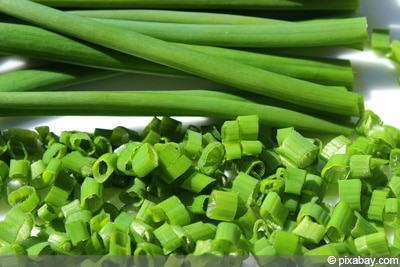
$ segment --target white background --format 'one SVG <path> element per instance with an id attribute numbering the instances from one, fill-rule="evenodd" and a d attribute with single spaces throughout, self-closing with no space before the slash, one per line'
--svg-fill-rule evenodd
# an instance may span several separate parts
<path id="1" fill-rule="evenodd" d="M 352 60 L 356 81 L 354 90 L 364 95 L 366 108 L 372 110 L 380 116 L 386 124 L 392 125 L 400 128 L 400 87 L 396 79 L 400 76 L 399 68 L 389 60 L 372 52 L 368 48 L 364 51 L 345 50 L 337 55 L 338 57 Z M 12 127 L 23 127 L 32 128 L 39 125 L 49 125 L 52 131 L 58 133 L 64 130 L 74 130 L 93 131 L 94 127 L 110 128 L 120 125 L 137 129 L 141 128 L 148 122 L 150 118 L 136 117 L 41 117 L 19 118 L 0 118 L 0 130 Z M 189 79 L 183 80 L 130 74 L 125 76 L 92 83 L 76 87 L 82 89 L 110 89 L 114 90 L 129 89 L 155 89 L 208 88 L 221 86 L 201 79 Z M 369 31 L 375 28 L 383 28 L 391 30 L 392 39 L 400 39 L 400 0 L 360 0 L 360 8 L 357 15 L 368 17 Z M 20 67 L 22 63 L 20 59 L 0 58 L 0 73 Z M 185 122 L 205 122 L 205 118 L 187 118 L 177 117 Z"/>

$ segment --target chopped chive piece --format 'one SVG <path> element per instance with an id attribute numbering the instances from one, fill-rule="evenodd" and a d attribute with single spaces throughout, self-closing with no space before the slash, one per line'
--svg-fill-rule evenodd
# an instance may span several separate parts
<path id="1" fill-rule="evenodd" d="M 104 201 L 103 196 L 103 184 L 99 183 L 94 179 L 89 177 L 88 177 L 86 178 L 85 178 L 81 186 L 81 195 L 80 200 L 84 208 L 89 210 L 93 212 L 95 212 L 101 208 L 103 204 Z"/>
<path id="2" fill-rule="evenodd" d="M 77 151 L 73 151 L 67 154 L 61 159 L 63 168 L 68 170 L 77 175 L 81 177 L 85 177 L 92 176 L 92 166 L 96 159 L 92 157 L 86 156 L 84 156 L 81 152 Z"/>
<path id="3" fill-rule="evenodd" d="M 276 150 L 278 154 L 279 154 L 290 162 L 296 167 L 300 168 L 304 168 L 311 165 L 316 159 L 319 153 L 319 148 L 312 143 L 293 128 L 286 128 L 282 129 L 278 129 L 277 138 L 278 143 L 279 147 Z"/>
<path id="4" fill-rule="evenodd" d="M 346 154 L 336 154 L 331 157 L 323 168 L 321 172 L 321 176 L 329 183 L 335 184 L 336 183 L 340 180 L 346 180 L 350 172 L 349 162 L 350 160 L 350 156 Z"/>
<path id="5" fill-rule="evenodd" d="M 129 227 L 130 234 L 132 235 L 133 239 L 136 243 L 147 242 L 152 242 L 154 237 L 153 232 L 154 228 L 153 227 L 138 219 L 133 219 Z"/>
<path id="6" fill-rule="evenodd" d="M 303 239 L 314 244 L 318 244 L 322 239 L 325 235 L 326 231 L 325 227 L 322 225 L 312 221 L 308 216 L 304 216 L 300 223 L 293 229 L 292 233 L 293 233 L 299 236 Z"/>
<path id="7" fill-rule="evenodd" d="M 155 244 L 147 242 L 139 242 L 141 243 L 137 243 L 136 247 L 133 253 L 133 255 L 138 256 L 156 256 L 163 255 L 164 253 L 163 248 Z"/>
<path id="8" fill-rule="evenodd" d="M 398 198 L 400 197 L 400 176 L 396 175 L 395 175 L 389 180 L 388 185 L 389 189 L 390 188 L 392 193 Z"/>
<path id="9" fill-rule="evenodd" d="M 225 151 L 225 159 L 228 160 L 240 159 L 242 155 L 242 151 L 241 144 L 238 142 L 226 142 L 222 145 L 224 145 Z"/>
<path id="10" fill-rule="evenodd" d="M 112 255 L 121 256 L 126 256 L 131 255 L 131 244 L 129 235 L 126 233 L 118 231 L 115 231 L 111 233 L 110 240 L 109 251 L 109 255 L 114 256 Z"/>
<path id="11" fill-rule="evenodd" d="M 387 54 L 390 50 L 390 30 L 388 29 L 374 29 L 372 30 L 371 39 L 371 48 L 375 51 Z"/>
<path id="12" fill-rule="evenodd" d="M 232 183 L 231 192 L 233 192 L 238 193 L 239 199 L 240 201 L 246 205 L 246 207 L 250 207 L 253 203 L 255 203 L 258 197 L 259 191 L 259 180 L 256 179 L 251 176 L 246 174 L 242 172 L 240 172 L 235 178 Z"/>
<path id="13" fill-rule="evenodd" d="M 372 156 L 370 155 L 351 155 L 349 161 L 349 167 L 350 169 L 349 178 L 354 179 L 359 179 L 370 178 L 372 177 L 371 164 L 371 160 Z"/>
<path id="14" fill-rule="evenodd" d="M 370 224 L 368 220 L 361 215 L 360 213 L 356 212 L 355 213 L 356 219 L 355 224 L 351 232 L 352 237 L 356 238 L 359 237 L 377 232 L 377 231 L 372 224 Z"/>
<path id="15" fill-rule="evenodd" d="M 132 170 L 136 177 L 142 178 L 149 174 L 152 171 L 158 166 L 158 156 L 155 150 L 151 144 L 147 143 L 143 143 L 136 149 L 133 156 L 132 157 Z"/>
<path id="16" fill-rule="evenodd" d="M 200 132 L 198 132 L 188 129 L 185 134 L 185 137 L 183 141 L 185 152 L 186 155 L 191 159 L 195 159 L 200 153 L 201 148 L 202 144 L 202 136 Z"/>
<path id="17" fill-rule="evenodd" d="M 301 195 L 302 200 L 306 200 L 304 201 L 311 200 L 314 196 L 318 197 L 321 201 L 324 197 L 327 190 L 328 186 L 325 180 L 320 176 L 315 174 L 307 173 L 306 176 Z"/>
<path id="18" fill-rule="evenodd" d="M 391 171 L 396 173 L 400 173 L 400 150 L 399 148 L 395 148 L 390 151 L 389 160 L 389 166 Z"/>
<path id="19" fill-rule="evenodd" d="M 92 167 L 92 171 L 94 179 L 99 183 L 104 183 L 114 172 L 117 166 L 117 154 L 113 153 L 107 153 L 103 154 L 93 163 Z"/>
<path id="20" fill-rule="evenodd" d="M 232 246 L 237 246 L 239 240 L 242 233 L 241 229 L 234 223 L 232 222 L 221 222 L 217 225 L 215 234 L 214 243 L 215 248 L 222 252 L 229 253 L 230 250 Z"/>
<path id="21" fill-rule="evenodd" d="M 322 149 L 320 154 L 320 158 L 326 162 L 335 154 L 345 154 L 348 146 L 353 142 L 347 137 L 343 135 L 339 135 L 329 141 Z"/>
<path id="22" fill-rule="evenodd" d="M 326 228 L 327 230 L 326 234 L 331 242 L 343 242 L 348 235 L 354 224 L 355 220 L 354 212 L 350 206 L 344 201 L 339 201 L 336 205 L 331 215 L 328 223 Z"/>
<path id="23" fill-rule="evenodd" d="M 265 166 L 265 170 L 266 174 L 271 174 L 276 171 L 277 168 L 282 165 L 282 162 L 280 158 L 278 153 L 277 153 L 272 149 L 266 149 L 260 153 L 259 157 L 263 162 Z"/>
<path id="24" fill-rule="evenodd" d="M 276 251 L 276 255 L 287 256 L 298 255 L 300 251 L 301 247 L 300 241 L 300 237 L 293 233 L 283 231 L 279 229 L 272 232 L 270 239 Z"/>
<path id="25" fill-rule="evenodd" d="M 55 232 L 49 235 L 48 241 L 52 250 L 60 254 L 61 255 L 73 255 L 73 246 L 70 239 L 66 233 L 60 232 Z"/>
<path id="26" fill-rule="evenodd" d="M 191 191 L 195 193 L 199 193 L 209 188 L 216 183 L 216 179 L 204 174 L 197 171 L 193 171 L 193 173 L 189 175 L 189 177 L 185 179 L 185 181 L 181 184 L 181 188 Z"/>
<path id="27" fill-rule="evenodd" d="M 400 199 L 392 198 L 387 198 L 386 200 L 383 218 L 385 224 L 395 227 L 398 227 L 400 224 Z"/>
<path id="28" fill-rule="evenodd" d="M 260 154 L 263 148 L 263 146 L 261 142 L 257 140 L 244 140 L 240 141 L 241 152 L 243 156 L 254 156 Z"/>
<path id="29" fill-rule="evenodd" d="M 95 152 L 95 145 L 91 137 L 87 133 L 83 132 L 75 132 L 70 135 L 70 139 L 68 143 L 70 146 L 72 150 L 74 150 L 79 151 L 85 155 L 90 156 L 94 154 Z"/>
<path id="30" fill-rule="evenodd" d="M 338 181 L 339 191 L 339 200 L 348 204 L 350 208 L 351 208 L 356 211 L 360 212 L 361 210 L 361 200 L 362 182 L 358 179 L 351 179 L 347 180 L 340 180 Z"/>
<path id="31" fill-rule="evenodd" d="M 190 207 L 191 212 L 195 214 L 206 214 L 208 202 L 210 196 L 208 195 L 199 195 L 195 197 L 194 197 L 193 201 Z"/>
<path id="32" fill-rule="evenodd" d="M 285 178 L 285 185 L 284 192 L 287 193 L 298 195 L 300 195 L 302 191 L 305 181 L 307 173 L 305 170 L 291 167 L 287 167 L 286 169 Z"/>
<path id="33" fill-rule="evenodd" d="M 383 221 L 383 217 L 384 209 L 387 197 L 389 192 L 388 193 L 388 190 L 381 189 L 383 190 L 377 189 L 372 192 L 372 195 L 370 203 L 367 212 L 367 218 L 371 220 L 382 222 Z"/>
<path id="34" fill-rule="evenodd" d="M 183 226 L 188 224 L 192 221 L 191 220 L 189 213 L 186 208 L 181 201 L 177 196 L 172 196 L 167 199 L 162 201 L 163 202 L 158 203 L 158 205 L 164 212 L 170 224 Z"/>
<path id="35" fill-rule="evenodd" d="M 118 156 L 117 163 L 117 169 L 125 174 L 129 176 L 134 176 L 135 174 L 133 170 L 132 169 L 132 159 L 135 152 L 139 145 L 139 143 L 137 142 L 129 142 L 125 144 L 124 144 L 118 148 L 117 152 Z"/>
<path id="36" fill-rule="evenodd" d="M 389 247 L 388 243 L 387 238 L 384 232 L 376 232 L 378 233 L 374 233 L 362 236 L 355 239 L 354 238 L 354 243 L 359 254 L 363 256 L 373 255 L 374 256 L 386 256 L 390 255 Z"/>
<path id="37" fill-rule="evenodd" d="M 158 166 L 156 170 L 160 176 L 166 183 L 170 184 L 186 172 L 192 165 L 192 161 L 181 151 L 177 151 L 175 144 L 172 143 L 162 144 L 159 143 L 154 146 L 155 151 L 158 153 L 159 162 L 158 160 Z"/>
<path id="38" fill-rule="evenodd" d="M 267 194 L 260 207 L 260 214 L 262 218 L 263 218 L 270 223 L 274 225 L 276 225 L 276 227 L 283 227 L 289 213 L 287 209 L 283 204 L 280 197 L 277 193 L 272 191 Z"/>
<path id="39" fill-rule="evenodd" d="M 238 203 L 239 197 L 237 193 L 218 190 L 213 190 L 208 200 L 206 212 L 206 216 L 211 219 L 215 220 L 224 221 L 231 221 L 235 218 L 237 211 L 238 207 Z"/>
<path id="40" fill-rule="evenodd" d="M 12 192 L 8 195 L 8 203 L 13 207 L 19 207 L 22 211 L 27 212 L 32 212 L 37 209 L 41 200 L 39 195 L 35 188 L 31 186 L 23 186 Z"/>
<path id="41" fill-rule="evenodd" d="M 0 227 L 3 231 L 0 231 L 0 239 L 10 244 L 17 243 L 15 244 L 20 244 L 30 236 L 33 228 L 35 224 L 35 220 L 32 214 L 28 213 L 24 211 L 18 207 L 12 207 L 8 212 L 5 217 L 3 221 L 0 221 Z"/>
<path id="42" fill-rule="evenodd" d="M 138 207 L 142 204 L 145 199 L 147 195 L 147 186 L 142 180 L 138 178 L 134 178 L 132 184 L 119 194 L 119 198 L 123 203 L 128 204 L 133 204 L 133 205 Z"/>
<path id="43" fill-rule="evenodd" d="M 212 239 L 214 239 L 216 233 L 216 229 L 215 225 L 209 223 L 205 223 L 201 221 L 199 221 L 194 223 L 183 226 L 183 228 L 187 233 L 188 236 L 194 241 Z"/>
<path id="44" fill-rule="evenodd" d="M 71 241 L 72 245 L 75 246 L 82 242 L 83 243 L 88 240 L 90 236 L 86 221 L 81 218 L 76 218 L 76 216 L 70 216 L 66 218 L 65 222 L 65 226 L 66 232 Z"/>
<path id="45" fill-rule="evenodd" d="M 303 217 L 308 216 L 313 220 L 322 225 L 325 226 L 327 225 L 330 219 L 330 216 L 327 210 L 322 206 L 316 203 L 311 202 L 303 204 L 300 208 L 299 212 L 297 215 L 297 222 L 303 221 Z"/>
<path id="46" fill-rule="evenodd" d="M 69 176 L 68 174 L 61 172 L 59 176 L 56 179 L 54 183 L 51 187 L 44 200 L 48 205 L 55 207 L 61 207 L 66 201 L 70 195 L 77 181 L 75 178 Z"/>
<path id="47" fill-rule="evenodd" d="M 105 212 L 103 208 L 99 213 L 91 217 L 89 223 L 90 228 L 92 236 L 95 233 L 99 232 L 101 228 L 103 228 L 107 223 L 111 222 L 111 219 L 110 214 Z"/>
<path id="48" fill-rule="evenodd" d="M 18 179 L 25 180 L 30 177 L 30 164 L 29 160 L 25 160 L 23 159 L 19 160 L 15 159 L 11 159 L 10 162 L 9 169 L 9 173 L 8 175 L 10 179 Z"/>
<path id="49" fill-rule="evenodd" d="M 49 163 L 52 158 L 56 158 L 60 159 L 66 155 L 67 153 L 67 149 L 68 149 L 66 145 L 59 143 L 52 143 L 44 153 L 42 159 L 45 164 L 49 164 Z"/>
<path id="50" fill-rule="evenodd" d="M 182 246 L 181 240 L 177 234 L 174 231 L 171 225 L 167 223 L 163 223 L 160 227 L 156 228 L 153 232 L 155 236 L 162 246 L 164 254 L 166 255 L 172 252 Z"/>
<path id="51" fill-rule="evenodd" d="M 38 217 L 45 223 L 49 223 L 53 220 L 57 218 L 57 214 L 55 210 L 50 206 L 46 203 L 44 203 L 38 208 L 37 213 Z"/>
<path id="52" fill-rule="evenodd" d="M 364 136 L 358 136 L 353 143 L 348 146 L 346 152 L 346 154 L 351 155 L 355 155 L 359 154 L 364 155 L 372 155 L 370 154 L 374 153 L 374 147 L 370 139 Z"/>
<path id="53" fill-rule="evenodd" d="M 201 172 L 207 175 L 211 175 L 218 169 L 222 167 L 223 162 L 225 154 L 225 150 L 223 145 L 219 142 L 212 142 L 207 145 L 203 150 L 198 161 L 198 165 L 200 172 Z"/>

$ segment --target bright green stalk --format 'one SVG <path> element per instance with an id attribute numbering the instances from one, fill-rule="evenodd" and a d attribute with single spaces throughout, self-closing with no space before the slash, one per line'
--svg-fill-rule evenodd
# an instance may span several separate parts
<path id="1" fill-rule="evenodd" d="M 94 19 L 94 20 L 161 39 L 167 41 L 181 43 L 226 47 L 266 47 L 270 48 L 293 47 L 308 47 L 344 45 L 354 45 L 362 50 L 367 39 L 366 19 L 362 17 L 355 18 L 335 19 L 320 20 L 291 23 L 258 25 L 234 24 L 225 25 L 219 24 L 188 24 L 147 22 L 106 19 Z"/>
<path id="2" fill-rule="evenodd" d="M 316 0 L 301 1 L 301 4 L 287 0 L 277 2 L 272 0 L 263 1 L 245 0 L 237 0 L 233 1 L 229 0 L 201 0 L 197 1 L 187 0 L 175 0 L 166 2 L 162 0 L 111 0 L 61 0 L 34 0 L 37 2 L 56 7 L 77 7 L 81 8 L 85 7 L 90 8 L 147 8 L 184 9 L 251 9 L 260 10 L 258 9 L 269 10 L 335 10 L 355 10 L 358 6 L 358 1 L 339 0 L 334 2 L 323 2 Z"/>
<path id="3" fill-rule="evenodd" d="M 133 72 L 157 75 L 177 76 L 181 77 L 190 76 L 189 74 L 158 64 L 122 53 L 65 37 L 65 36 L 33 26 L 7 23 L 0 23 L 0 30 L 5 37 L 4 42 L 0 43 L 0 51 L 11 54 L 15 54 L 42 59 L 110 70 L 117 70 L 125 72 Z M 314 58 L 301 58 L 263 54 L 223 48 L 179 44 L 183 46 L 211 56 L 219 56 L 273 72 L 278 73 L 296 78 L 327 85 L 341 85 L 350 88 L 354 81 L 353 71 L 349 61 Z M 39 73 L 49 73 L 57 77 L 61 76 L 70 78 L 70 73 L 77 73 L 73 69 L 68 69 L 65 74 L 54 70 L 43 71 Z M 111 71 L 87 70 L 82 69 L 82 73 L 112 73 Z M 7 77 L 16 77 L 10 73 L 1 78 L 11 82 Z M 39 72 L 35 70 L 31 70 L 32 75 Z M 40 83 L 50 83 L 40 79 Z M 26 88 L 32 88 L 32 84 L 28 84 Z M 44 43 L 40 41 L 44 39 L 48 41 Z M 29 47 L 25 46 L 29 39 Z M 12 90 L 7 87 L 3 90 Z M 36 80 L 40 76 L 33 78 Z"/>
<path id="4" fill-rule="evenodd" d="M 0 75 L 0 82 L 1 86 L 0 91 L 14 91 L 18 92 L 23 91 L 30 91 L 34 90 L 39 91 L 56 90 L 63 88 L 97 80 L 122 75 L 122 73 L 109 70 L 105 70 L 75 66 L 70 66 L 66 64 L 53 64 L 38 68 L 18 70 Z"/>
<path id="5" fill-rule="evenodd" d="M 146 9 L 139 9 L 99 10 L 93 9 L 95 10 L 78 10 L 66 11 L 69 13 L 96 18 L 119 19 L 141 21 L 163 22 L 174 23 L 201 24 L 273 24 L 288 23 L 285 21 L 258 17 L 218 13 L 186 11 L 168 10 Z"/>
<path id="6" fill-rule="evenodd" d="M 16 17 L 77 38 L 106 47 L 156 62 L 205 78 L 238 88 L 243 90 L 265 95 L 292 103 L 298 103 L 304 106 L 316 109 L 328 111 L 342 115 L 359 116 L 364 108 L 362 95 L 354 93 L 328 89 L 327 87 L 291 78 L 232 61 L 210 56 L 141 34 L 89 19 L 70 14 L 29 1 L 21 0 L 0 0 L 0 11 Z"/>
<path id="7" fill-rule="evenodd" d="M 350 233 L 350 231 L 355 223 L 356 218 L 352 209 L 347 203 L 343 201 L 339 201 L 335 207 L 332 213 L 329 221 L 326 227 L 327 231 L 326 234 L 331 242 L 343 242 Z"/>

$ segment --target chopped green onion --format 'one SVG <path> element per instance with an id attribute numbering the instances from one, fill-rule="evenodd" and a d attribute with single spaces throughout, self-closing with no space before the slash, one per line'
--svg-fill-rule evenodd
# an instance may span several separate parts
<path id="1" fill-rule="evenodd" d="M 85 177 L 92 176 L 92 166 L 96 159 L 95 158 L 83 155 L 81 152 L 77 151 L 72 151 L 64 156 L 61 160 L 62 162 L 62 167 L 67 170 L 68 170 L 77 175 L 84 178 Z"/>
<path id="2" fill-rule="evenodd" d="M 9 172 L 8 177 L 11 179 L 16 179 L 25 180 L 30 177 L 30 164 L 29 160 L 25 160 L 23 159 L 19 160 L 15 159 L 11 159 L 10 162 L 9 168 Z"/>
<path id="3" fill-rule="evenodd" d="M 45 186 L 47 186 L 53 183 L 55 183 L 54 182 L 61 171 L 62 167 L 62 163 L 60 159 L 56 158 L 52 158 L 47 165 L 43 172 L 41 176 L 42 184 Z"/>
<path id="4" fill-rule="evenodd" d="M 339 200 L 348 204 L 349 207 L 356 211 L 360 212 L 361 210 L 361 198 L 362 184 L 361 180 L 357 179 L 351 179 L 347 180 L 340 180 L 338 181 L 339 191 Z"/>
<path id="5" fill-rule="evenodd" d="M 194 222 L 194 223 L 183 226 L 183 228 L 187 233 L 188 236 L 194 241 L 212 239 L 214 239 L 216 232 L 216 226 L 212 224 L 208 223 L 205 223 L 201 221 L 197 221 L 199 222 Z"/>
<path id="6" fill-rule="evenodd" d="M 270 223 L 274 225 L 276 225 L 276 227 L 283 227 L 284 224 L 287 218 L 289 213 L 288 209 L 284 206 L 279 195 L 276 192 L 272 191 L 267 194 L 260 207 L 260 214 L 262 218 L 263 218 Z"/>
<path id="7" fill-rule="evenodd" d="M 351 155 L 349 161 L 349 167 L 350 169 L 349 178 L 354 179 L 360 178 L 361 179 L 368 178 L 372 178 L 371 163 L 372 156 L 370 155 Z"/>
<path id="8" fill-rule="evenodd" d="M 316 203 L 310 202 L 303 204 L 300 208 L 299 212 L 297 215 L 297 222 L 301 222 L 305 216 L 309 216 L 311 219 L 320 224 L 324 226 L 326 226 L 330 220 L 330 216 L 328 212 L 323 206 Z"/>
<path id="9" fill-rule="evenodd" d="M 5 242 L 9 244 L 14 244 L 12 243 L 20 244 L 30 236 L 33 228 L 35 224 L 35 220 L 32 214 L 26 212 L 18 207 L 12 207 L 8 212 L 5 217 L 3 221 L 0 221 L 0 227 L 3 231 L 0 231 L 0 239 L 1 243 Z"/>
<path id="10" fill-rule="evenodd" d="M 188 224 L 192 221 L 191 220 L 189 213 L 186 208 L 181 201 L 177 196 L 172 196 L 167 199 L 164 200 L 157 204 L 164 212 L 170 224 L 183 226 Z"/>
<path id="11" fill-rule="evenodd" d="M 210 196 L 208 195 L 199 195 L 194 197 L 190 207 L 191 212 L 195 214 L 206 214 L 208 202 Z"/>
<path id="12" fill-rule="evenodd" d="M 325 145 L 321 151 L 320 156 L 320 158 L 326 162 L 335 154 L 345 154 L 348 146 L 353 142 L 347 137 L 343 135 L 338 135 L 332 139 Z"/>
<path id="13" fill-rule="evenodd" d="M 75 132 L 71 134 L 70 139 L 68 144 L 70 145 L 72 150 L 80 151 L 83 154 L 89 156 L 93 155 L 95 152 L 95 145 L 92 138 L 86 133 L 84 132 Z"/>
<path id="14" fill-rule="evenodd" d="M 183 183 L 181 184 L 181 188 L 191 191 L 195 193 L 199 193 L 209 188 L 216 183 L 216 179 L 204 174 L 197 171 L 193 171 Z"/>
<path id="15" fill-rule="evenodd" d="M 155 169 L 160 176 L 166 183 L 170 184 L 186 172 L 191 166 L 192 162 L 182 151 L 178 151 L 173 143 L 161 144 L 159 143 L 154 146 L 155 151 L 158 153 L 158 167 Z"/>
<path id="16" fill-rule="evenodd" d="M 354 239 L 354 243 L 358 252 L 361 256 L 367 256 L 371 255 L 376 256 L 386 256 L 390 255 L 389 247 L 386 235 L 384 232 L 376 232 L 378 233 L 374 233 L 362 236 Z"/>
<path id="17" fill-rule="evenodd" d="M 351 236 L 355 238 L 374 233 L 378 232 L 377 231 L 372 224 L 358 212 L 355 212 L 356 220 L 355 224 L 352 230 L 351 231 Z"/>
<path id="18" fill-rule="evenodd" d="M 301 246 L 300 241 L 300 237 L 293 233 L 287 232 L 283 230 L 278 229 L 274 231 L 273 232 L 270 237 L 270 241 L 273 245 L 275 249 L 277 255 L 283 256 L 287 256 L 298 255 L 300 251 Z"/>
<path id="19" fill-rule="evenodd" d="M 351 155 L 361 154 L 362 155 L 372 155 L 370 154 L 374 153 L 374 147 L 370 139 L 364 136 L 358 136 L 354 141 L 354 142 L 347 147 L 346 154 Z"/>
<path id="20" fill-rule="evenodd" d="M 219 142 L 212 142 L 207 145 L 203 150 L 198 161 L 198 165 L 200 172 L 201 172 L 207 175 L 212 175 L 217 169 L 222 167 L 223 162 L 225 154 L 225 150 L 223 145 Z"/>
<path id="21" fill-rule="evenodd" d="M 320 176 L 315 174 L 307 173 L 306 176 L 301 195 L 301 199 L 305 201 L 309 201 L 310 200 L 314 197 L 318 197 L 321 201 L 323 199 L 327 190 L 328 186 L 325 180 Z"/>
<path id="22" fill-rule="evenodd" d="M 44 153 L 42 159 L 45 164 L 49 164 L 49 163 L 52 158 L 56 158 L 60 159 L 66 155 L 67 153 L 67 149 L 68 149 L 66 145 L 59 143 L 54 143 L 50 145 Z"/>
<path id="23" fill-rule="evenodd" d="M 52 250 L 60 254 L 61 255 L 74 255 L 73 248 L 73 246 L 70 239 L 66 233 L 60 232 L 55 232 L 49 235 L 48 241 Z"/>
<path id="24" fill-rule="evenodd" d="M 388 29 L 374 29 L 372 30 L 371 39 L 371 47 L 374 51 L 383 53 L 387 54 L 386 53 L 390 52 L 390 30 Z"/>
<path id="25" fill-rule="evenodd" d="M 305 170 L 297 168 L 289 167 L 286 168 L 285 179 L 285 183 L 284 192 L 287 193 L 294 194 L 299 196 L 301 194 L 306 177 L 307 173 Z"/>
<path id="26" fill-rule="evenodd" d="M 103 196 L 103 190 L 104 192 L 103 184 L 99 183 L 94 179 L 89 177 L 88 177 L 86 178 L 85 178 L 81 186 L 81 195 L 80 200 L 84 208 L 88 209 L 94 213 L 102 207 L 104 201 Z"/>
<path id="27" fill-rule="evenodd" d="M 143 143 L 136 149 L 133 156 L 132 157 L 132 170 L 136 177 L 142 178 L 149 174 L 152 171 L 158 166 L 158 156 L 155 150 L 151 144 L 147 143 Z"/>
<path id="28" fill-rule="evenodd" d="M 241 142 L 240 140 L 240 145 L 243 157 L 244 156 L 254 156 L 260 154 L 263 148 L 263 144 L 260 141 L 256 140 L 242 140 Z"/>
<path id="29" fill-rule="evenodd" d="M 56 179 L 54 183 L 51 187 L 44 200 L 48 205 L 55 207 L 61 207 L 66 201 L 72 192 L 77 181 L 75 178 L 69 176 L 68 174 L 61 172 L 59 176 Z"/>
<path id="30" fill-rule="evenodd" d="M 127 188 L 119 194 L 119 198 L 123 203 L 128 204 L 133 204 L 133 205 L 138 207 L 142 204 L 145 199 L 147 195 L 147 186 L 142 180 L 138 178 L 134 178 L 132 184 Z"/>
<path id="31" fill-rule="evenodd" d="M 38 208 L 37 213 L 38 217 L 45 223 L 49 223 L 55 219 L 57 218 L 57 214 L 55 210 L 50 206 L 46 203 L 44 203 Z"/>
<path id="32" fill-rule="evenodd" d="M 104 183 L 114 172 L 117 166 L 117 158 L 118 158 L 117 154 L 113 153 L 106 153 L 104 154 L 103 154 L 93 163 L 92 168 L 93 178 L 99 183 Z"/>
<path id="33" fill-rule="evenodd" d="M 136 244 L 136 247 L 133 253 L 133 255 L 138 256 L 156 256 L 163 255 L 164 253 L 163 248 L 155 244 L 147 242 L 141 242 Z"/>
<path id="34" fill-rule="evenodd" d="M 335 184 L 340 180 L 345 180 L 349 176 L 350 170 L 349 164 L 350 158 L 351 157 L 347 154 L 336 154 L 331 157 L 323 168 L 321 172 L 321 176 L 329 183 Z"/>
<path id="35" fill-rule="evenodd" d="M 242 172 L 239 172 L 239 173 L 235 178 L 232 183 L 231 192 L 233 192 L 238 193 L 239 199 L 240 201 L 246 205 L 246 207 L 250 207 L 253 203 L 255 203 L 258 197 L 259 191 L 259 180 L 256 179 L 251 176 L 246 174 Z"/>
<path id="36" fill-rule="evenodd" d="M 12 192 L 8 195 L 8 203 L 13 207 L 19 207 L 22 211 L 27 212 L 32 212 L 37 209 L 41 200 L 39 195 L 35 188 L 31 186 L 23 186 Z"/>
<path id="37" fill-rule="evenodd" d="M 386 200 L 383 218 L 385 224 L 395 227 L 398 227 L 400 224 L 400 199 L 392 198 L 387 198 Z"/>
<path id="38" fill-rule="evenodd" d="M 371 220 L 382 222 L 383 220 L 383 216 L 386 200 L 389 192 L 386 190 L 375 189 L 372 193 L 371 199 L 367 212 L 367 218 Z"/>
<path id="39" fill-rule="evenodd" d="M 389 166 L 391 171 L 396 173 L 400 173 L 400 150 L 399 148 L 395 148 L 390 151 L 389 160 Z"/>
<path id="40" fill-rule="evenodd" d="M 312 143 L 293 128 L 286 128 L 282 129 L 278 129 L 277 138 L 278 143 L 279 147 L 275 151 L 295 166 L 299 168 L 303 168 L 308 166 L 312 164 L 316 159 L 319 153 L 319 148 Z"/>
<path id="41" fill-rule="evenodd" d="M 202 136 L 200 132 L 198 132 L 188 129 L 185 134 L 185 137 L 183 141 L 185 152 L 186 155 L 191 159 L 195 159 L 200 153 L 201 148 L 202 144 Z"/>
<path id="42" fill-rule="evenodd" d="M 99 213 L 91 217 L 89 223 L 92 236 L 94 233 L 98 233 L 107 223 L 111 222 L 111 219 L 110 214 L 105 212 L 103 208 Z"/>
<path id="43" fill-rule="evenodd" d="M 77 217 L 71 215 L 66 218 L 65 222 L 65 226 L 66 232 L 71 241 L 72 245 L 75 246 L 82 242 L 83 243 L 88 240 L 90 236 L 88 228 L 88 224 L 86 222 L 83 218 L 75 218 Z"/>
<path id="44" fill-rule="evenodd" d="M 155 236 L 162 246 L 164 254 L 167 255 L 180 247 L 181 247 L 182 243 L 180 238 L 179 237 L 174 231 L 171 225 L 167 223 L 163 223 L 160 227 L 156 228 L 153 232 Z"/>
<path id="45" fill-rule="evenodd" d="M 293 229 L 292 233 L 293 233 L 299 236 L 303 239 L 314 244 L 318 244 L 322 239 L 325 235 L 326 231 L 325 227 L 322 225 L 312 221 L 308 216 L 304 216 L 303 218 L 297 226 Z"/>
<path id="46" fill-rule="evenodd" d="M 131 255 L 131 244 L 129 235 L 126 233 L 118 231 L 114 231 L 113 233 L 112 231 L 110 238 L 109 251 L 109 255 L 114 256 L 112 255 L 121 256 L 126 256 Z"/>
<path id="47" fill-rule="evenodd" d="M 225 254 L 228 254 L 232 246 L 237 246 L 239 240 L 242 233 L 241 229 L 234 223 L 232 222 L 220 222 L 217 226 L 215 234 L 214 243 L 213 241 L 214 248 L 221 252 Z"/>
<path id="48" fill-rule="evenodd" d="M 237 212 L 239 196 L 238 193 L 218 190 L 214 189 L 211 194 L 208 200 L 206 212 L 206 216 L 211 219 L 215 220 L 224 221 L 232 221 L 235 217 Z"/>
<path id="49" fill-rule="evenodd" d="M 153 232 L 154 228 L 153 227 L 138 219 L 133 219 L 130 225 L 129 226 L 130 233 L 133 238 L 133 240 L 137 243 L 148 242 L 152 242 L 154 238 Z"/>
<path id="50" fill-rule="evenodd" d="M 336 205 L 331 215 L 328 223 L 326 227 L 326 234 L 331 242 L 343 242 L 348 235 L 354 224 L 355 220 L 354 212 L 350 206 L 344 201 L 339 201 Z"/>

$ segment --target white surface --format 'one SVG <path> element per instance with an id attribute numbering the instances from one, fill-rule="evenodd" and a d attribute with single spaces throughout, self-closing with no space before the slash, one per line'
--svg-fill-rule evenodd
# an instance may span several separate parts
<path id="1" fill-rule="evenodd" d="M 356 78 L 355 91 L 363 94 L 365 98 L 365 106 L 378 114 L 386 123 L 400 128 L 400 87 L 397 81 L 398 76 L 400 76 L 399 67 L 388 60 L 366 49 L 365 51 L 355 51 L 347 50 L 337 56 L 352 60 Z M 23 127 L 32 128 L 39 125 L 49 125 L 52 131 L 58 133 L 64 130 L 75 130 L 92 131 L 95 127 L 110 128 L 120 125 L 137 129 L 142 127 L 151 119 L 144 117 L 33 117 L 29 118 L 0 118 L 0 130 L 12 127 Z M 84 89 L 136 89 L 205 88 L 222 86 L 200 79 L 189 79 L 184 82 L 178 79 L 164 78 L 159 78 L 137 75 L 127 75 L 122 77 L 105 80 L 78 87 Z M 358 15 L 368 16 L 369 32 L 374 28 L 389 28 L 393 39 L 400 39 L 400 0 L 360 0 L 360 7 Z M 4 60 L 0 60 L 0 73 L 22 67 L 25 62 L 19 58 Z M 204 118 L 178 118 L 185 122 L 205 122 Z"/>

